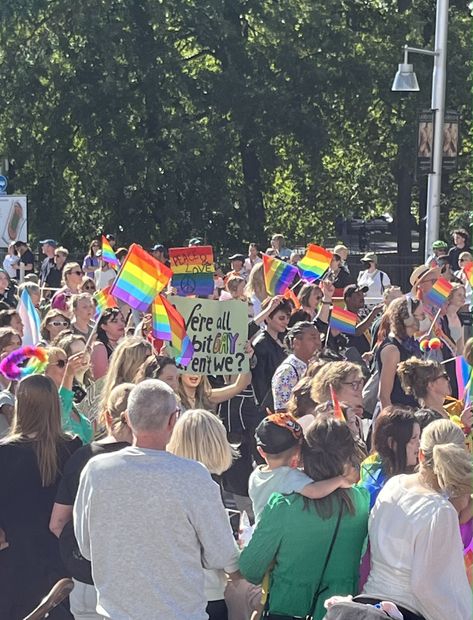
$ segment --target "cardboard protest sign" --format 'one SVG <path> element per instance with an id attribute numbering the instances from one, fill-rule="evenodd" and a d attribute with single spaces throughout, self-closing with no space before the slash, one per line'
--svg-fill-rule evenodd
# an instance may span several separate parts
<path id="1" fill-rule="evenodd" d="M 214 288 L 214 272 L 213 251 L 211 246 L 192 246 L 194 247 L 169 248 L 169 256 L 171 269 L 173 273 L 172 281 L 172 285 L 176 290 L 178 296 L 208 296 L 213 294 Z"/>
<path id="2" fill-rule="evenodd" d="M 249 371 L 249 362 L 248 357 L 244 350 L 247 339 L 248 323 L 248 309 L 246 303 L 239 301 L 217 301 L 173 296 L 168 298 L 169 302 L 174 305 L 184 319 L 187 333 L 192 342 L 194 349 L 194 354 L 186 369 L 188 373 L 209 375 L 236 374 Z"/>

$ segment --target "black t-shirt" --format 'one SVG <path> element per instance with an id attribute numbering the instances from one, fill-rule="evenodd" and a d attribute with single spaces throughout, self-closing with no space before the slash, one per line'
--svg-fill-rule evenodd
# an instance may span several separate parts
<path id="1" fill-rule="evenodd" d="M 27 249 L 20 258 L 19 263 L 24 263 L 22 264 L 26 265 L 30 264 L 33 265 L 33 269 L 29 271 L 25 271 L 25 274 L 29 273 L 33 273 L 34 269 L 34 256 L 31 250 Z M 20 269 L 17 269 L 16 274 L 17 279 L 19 280 L 21 276 L 21 272 Z"/>
<path id="2" fill-rule="evenodd" d="M 81 473 L 88 461 L 95 456 L 114 452 L 129 446 L 127 442 L 103 443 L 93 442 L 76 451 L 67 462 L 65 466 L 63 476 L 56 494 L 55 502 L 64 505 L 73 506 L 77 494 L 79 483 Z"/>

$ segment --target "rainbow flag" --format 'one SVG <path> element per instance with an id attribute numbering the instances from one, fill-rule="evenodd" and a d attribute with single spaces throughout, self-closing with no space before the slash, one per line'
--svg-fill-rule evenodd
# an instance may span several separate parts
<path id="1" fill-rule="evenodd" d="M 473 262 L 468 262 L 464 268 L 463 266 L 463 272 L 465 275 L 471 287 L 472 286 L 473 288 Z"/>
<path id="2" fill-rule="evenodd" d="M 458 390 L 458 398 L 464 402 L 465 406 L 471 401 L 471 387 L 472 369 L 466 360 L 462 355 L 455 358 L 455 368 Z"/>
<path id="3" fill-rule="evenodd" d="M 346 422 L 345 421 L 345 417 L 339 401 L 332 384 L 330 384 L 330 391 L 331 399 L 334 411 L 334 418 L 340 421 Z"/>
<path id="4" fill-rule="evenodd" d="M 294 304 L 296 310 L 301 308 L 301 304 L 298 298 L 293 291 L 289 288 L 285 291 L 284 296 L 284 298 L 290 301 Z"/>
<path id="5" fill-rule="evenodd" d="M 161 302 L 166 313 L 170 328 L 170 337 L 166 339 L 171 341 L 171 349 L 177 363 L 183 366 L 187 366 L 193 357 L 194 352 L 194 348 L 185 328 L 185 322 L 182 316 L 178 311 L 164 296 L 160 296 Z M 153 321 L 153 331 L 154 329 L 154 319 Z"/>
<path id="6" fill-rule="evenodd" d="M 343 333 L 354 335 L 356 330 L 356 327 L 358 319 L 357 315 L 347 310 L 334 306 L 332 307 L 331 315 L 329 320 L 329 324 L 330 328 L 335 329 Z"/>
<path id="7" fill-rule="evenodd" d="M 121 266 L 117 258 L 113 249 L 108 241 L 105 236 L 102 236 L 102 259 L 106 262 L 118 268 Z"/>
<path id="8" fill-rule="evenodd" d="M 264 278 L 267 291 L 271 295 L 283 295 L 288 288 L 292 285 L 294 280 L 299 274 L 297 267 L 284 262 L 278 259 L 263 254 L 263 260 Z"/>
<path id="9" fill-rule="evenodd" d="M 211 246 L 192 246 L 194 247 L 174 248 L 169 248 L 169 254 L 170 264 L 173 275 L 172 278 L 172 287 L 176 289 L 177 296 L 189 296 L 193 295 L 207 297 L 213 294 L 214 290 L 214 274 L 215 270 L 214 265 L 213 250 Z"/>
<path id="10" fill-rule="evenodd" d="M 171 326 L 169 320 L 161 295 L 157 295 L 152 304 L 152 333 L 154 337 L 161 340 L 170 341 L 172 340 Z"/>
<path id="11" fill-rule="evenodd" d="M 96 306 L 95 317 L 96 321 L 102 313 L 108 308 L 118 307 L 116 301 L 110 293 L 111 285 L 102 290 L 97 291 L 93 296 Z"/>
<path id="12" fill-rule="evenodd" d="M 430 291 L 426 295 L 426 299 L 431 305 L 436 306 L 442 306 L 446 302 L 449 295 L 453 287 L 452 284 L 443 278 L 439 278 L 435 283 Z"/>
<path id="13" fill-rule="evenodd" d="M 157 260 L 149 254 L 138 244 L 132 244 L 117 276 L 110 289 L 110 294 L 123 301 L 136 310 L 147 312 L 155 297 L 167 286 L 173 272 L 165 265 Z"/>
<path id="14" fill-rule="evenodd" d="M 299 262 L 297 266 L 300 272 L 302 279 L 310 281 L 321 279 L 324 274 L 329 267 L 333 256 L 331 252 L 315 244 L 309 244 L 308 248 L 304 257 Z"/>

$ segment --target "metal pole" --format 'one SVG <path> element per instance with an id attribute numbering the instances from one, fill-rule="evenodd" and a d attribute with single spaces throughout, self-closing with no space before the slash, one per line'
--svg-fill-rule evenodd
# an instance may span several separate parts
<path id="1" fill-rule="evenodd" d="M 449 0 L 437 0 L 436 13 L 435 48 L 434 66 L 432 80 L 432 98 L 431 107 L 434 112 L 433 159 L 433 171 L 428 178 L 427 211 L 425 249 L 425 260 L 430 255 L 432 243 L 439 238 L 440 218 L 440 207 L 443 143 L 443 131 L 445 108 L 446 76 L 447 41 Z"/>

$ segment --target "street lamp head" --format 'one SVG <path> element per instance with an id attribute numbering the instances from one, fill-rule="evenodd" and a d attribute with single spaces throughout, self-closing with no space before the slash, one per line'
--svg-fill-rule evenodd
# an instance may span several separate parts
<path id="1" fill-rule="evenodd" d="M 398 70 L 393 81 L 392 87 L 392 91 L 401 92 L 417 92 L 420 90 L 419 87 L 415 72 L 413 70 L 413 65 L 406 63 L 402 63 L 398 65 Z"/>

